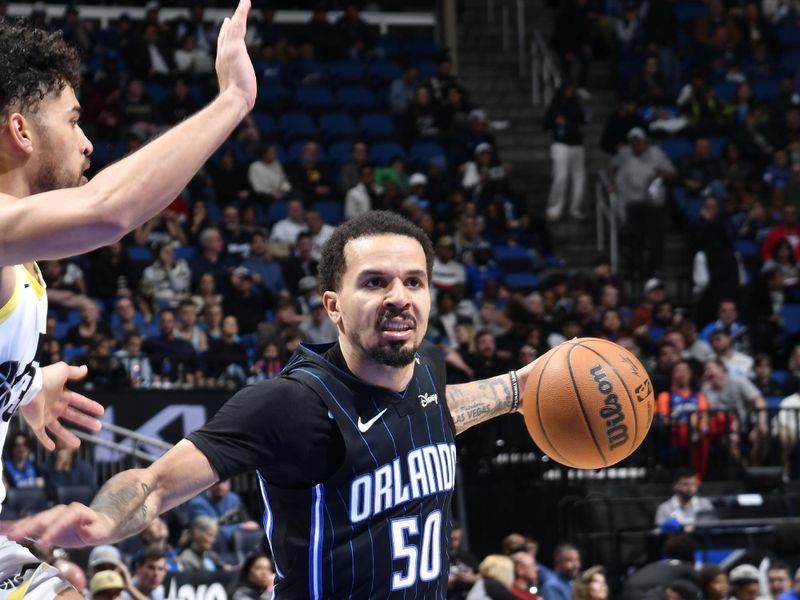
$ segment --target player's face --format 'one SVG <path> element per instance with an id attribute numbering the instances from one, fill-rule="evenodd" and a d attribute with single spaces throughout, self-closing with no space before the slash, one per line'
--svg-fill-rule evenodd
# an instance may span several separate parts
<path id="1" fill-rule="evenodd" d="M 33 170 L 31 183 L 34 193 L 79 186 L 86 183 L 88 179 L 83 175 L 89 166 L 89 156 L 94 148 L 79 125 L 80 107 L 72 88 L 68 86 L 58 94 L 51 94 L 42 101 L 35 117 L 31 120 L 36 137 L 32 161 Z"/>
<path id="2" fill-rule="evenodd" d="M 343 248 L 346 267 L 339 292 L 325 292 L 336 300 L 329 308 L 329 314 L 352 349 L 365 354 L 379 364 L 395 367 L 410 365 L 427 329 L 431 303 L 427 276 L 425 255 L 421 245 L 414 238 L 398 235 L 379 235 L 352 240 Z"/>

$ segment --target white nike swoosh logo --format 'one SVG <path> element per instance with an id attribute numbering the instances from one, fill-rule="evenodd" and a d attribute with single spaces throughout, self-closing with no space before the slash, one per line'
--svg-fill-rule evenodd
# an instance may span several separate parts
<path id="1" fill-rule="evenodd" d="M 387 409 L 385 408 L 374 416 L 373 418 L 366 422 L 362 422 L 360 415 L 357 422 L 358 428 L 360 432 L 364 433 L 368 431 L 372 426 L 376 422 L 377 422 L 386 411 Z"/>

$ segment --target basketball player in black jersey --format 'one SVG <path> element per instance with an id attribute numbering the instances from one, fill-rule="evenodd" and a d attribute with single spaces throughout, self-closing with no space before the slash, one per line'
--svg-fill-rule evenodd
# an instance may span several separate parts
<path id="1" fill-rule="evenodd" d="M 254 469 L 259 477 L 264 503 L 264 523 L 276 566 L 275 598 L 445 598 L 447 593 L 449 536 L 455 469 L 455 436 L 475 424 L 519 408 L 519 393 L 532 366 L 490 379 L 445 388 L 444 363 L 436 349 L 423 344 L 431 305 L 429 284 L 434 254 L 429 240 L 418 227 L 392 213 L 374 211 L 342 224 L 324 247 L 318 271 L 325 309 L 339 331 L 338 342 L 321 346 L 301 346 L 278 378 L 248 387 L 234 395 L 209 423 L 183 440 L 150 467 L 122 472 L 105 483 L 90 507 L 79 504 L 56 507 L 12 525 L 7 532 L 12 538 L 33 537 L 43 543 L 71 547 L 117 542 L 140 531 L 159 514 L 188 500 L 220 479 Z"/>

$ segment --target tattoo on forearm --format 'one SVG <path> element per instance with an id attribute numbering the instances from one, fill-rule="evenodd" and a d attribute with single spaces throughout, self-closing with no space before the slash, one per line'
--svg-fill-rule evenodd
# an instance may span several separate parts
<path id="1" fill-rule="evenodd" d="M 133 482 L 123 473 L 109 480 L 99 491 L 90 507 L 94 510 L 111 518 L 117 525 L 118 529 L 117 534 L 137 532 L 147 524 L 148 512 L 147 500 L 151 490 L 150 486 L 143 482 Z"/>
<path id="2" fill-rule="evenodd" d="M 460 433 L 478 423 L 508 412 L 512 403 L 512 392 L 508 375 L 501 375 L 496 377 L 466 384 L 450 386 L 446 387 L 447 403 L 456 427 L 456 433 Z"/>

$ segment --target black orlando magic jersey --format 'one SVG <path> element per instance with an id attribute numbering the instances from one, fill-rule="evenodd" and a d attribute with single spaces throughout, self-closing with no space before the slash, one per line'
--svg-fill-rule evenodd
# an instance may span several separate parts
<path id="1" fill-rule="evenodd" d="M 321 399 L 340 430 L 345 446 L 344 464 L 327 480 L 308 489 L 292 490 L 275 487 L 259 473 L 265 509 L 264 522 L 274 559 L 277 576 L 275 590 L 276 598 L 446 598 L 448 577 L 448 543 L 455 472 L 455 431 L 445 401 L 444 382 L 435 380 L 429 357 L 416 357 L 413 377 L 403 395 L 362 383 L 321 357 L 328 346 L 300 348 L 281 375 L 300 382 Z"/>

